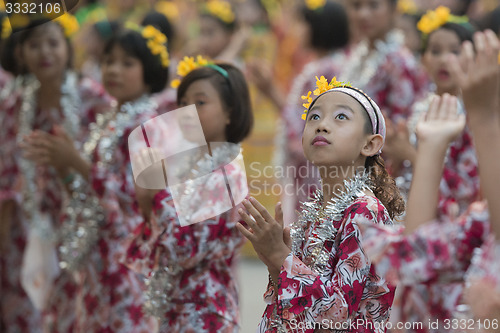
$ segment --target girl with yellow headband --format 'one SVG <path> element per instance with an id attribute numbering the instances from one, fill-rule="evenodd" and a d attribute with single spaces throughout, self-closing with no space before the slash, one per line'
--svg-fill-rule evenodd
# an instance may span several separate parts
<path id="1" fill-rule="evenodd" d="M 32 159 L 35 152 L 26 147 L 35 140 L 37 133 L 56 134 L 63 128 L 74 140 L 80 139 L 81 129 L 85 127 L 85 115 L 109 103 L 101 86 L 87 80 L 81 80 L 72 69 L 72 46 L 69 38 L 78 28 L 75 19 L 68 13 L 53 21 L 46 18 L 25 18 L 26 25 L 13 27 L 20 30 L 10 37 L 18 39 L 16 61 L 22 65 L 22 74 L 15 78 L 14 89 L 3 95 L 0 113 L 1 122 L 11 130 L 1 131 L 0 164 L 0 208 L 1 224 L 8 227 L 9 232 L 1 241 L 2 252 L 1 261 L 1 321 L 7 331 L 36 331 L 41 328 L 48 332 L 70 332 L 74 326 L 75 312 L 74 292 L 76 287 L 71 273 L 59 270 L 55 251 L 62 241 L 58 236 L 62 229 L 60 222 L 64 189 L 58 177 L 58 169 L 50 165 L 36 163 Z"/>
<path id="2" fill-rule="evenodd" d="M 304 203 L 298 220 L 294 221 L 290 230 L 283 229 L 283 213 L 279 203 L 276 208 L 274 217 L 253 197 L 243 202 L 245 209 L 238 210 L 247 227 L 240 223 L 237 227 L 252 243 L 256 252 L 269 270 L 269 283 L 264 296 L 266 307 L 257 332 L 303 332 L 310 333 L 318 331 L 365 332 L 386 332 L 390 309 L 394 298 L 395 286 L 387 282 L 384 276 L 375 274 L 375 267 L 365 253 L 361 243 L 359 224 L 363 223 L 388 225 L 392 224 L 392 219 L 403 212 L 404 204 L 393 179 L 387 174 L 381 154 L 386 132 L 384 117 L 376 103 L 362 91 L 333 79 L 331 83 L 321 76 L 314 91 L 315 99 L 309 92 L 306 96 L 305 126 L 302 137 L 303 153 L 309 161 L 318 167 L 322 182 L 321 189 L 316 191 L 311 201 Z"/>

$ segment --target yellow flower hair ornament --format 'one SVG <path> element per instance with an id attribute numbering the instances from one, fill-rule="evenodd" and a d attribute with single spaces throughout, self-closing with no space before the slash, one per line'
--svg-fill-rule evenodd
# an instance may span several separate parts
<path id="1" fill-rule="evenodd" d="M 204 9 L 205 13 L 209 14 L 219 19 L 225 23 L 230 24 L 234 23 L 235 19 L 235 15 L 229 2 L 218 0 L 209 0 L 205 5 Z"/>
<path id="2" fill-rule="evenodd" d="M 170 63 L 169 55 L 166 44 L 167 42 L 167 37 L 157 29 L 150 25 L 143 27 L 131 22 L 126 22 L 126 28 L 137 31 L 142 34 L 141 35 L 147 42 L 147 46 L 152 54 L 159 57 L 164 68 L 168 67 Z"/>
<path id="3" fill-rule="evenodd" d="M 16 31 L 28 27 L 33 21 L 42 20 L 51 20 L 57 23 L 62 27 L 63 33 L 66 38 L 70 38 L 77 33 L 79 29 L 79 25 L 76 17 L 68 13 L 56 16 L 58 14 L 31 15 L 19 13 L 15 13 L 5 18 L 2 23 L 2 39 L 8 38 L 12 32 L 12 30 Z"/>
<path id="4" fill-rule="evenodd" d="M 65 14 L 61 15 L 54 19 L 54 21 L 60 24 L 63 29 L 64 33 L 64 35 L 68 38 L 72 37 L 76 33 L 77 33 L 79 29 L 79 25 L 78 21 L 75 16 L 72 15 L 68 13 L 63 13 Z"/>
<path id="5" fill-rule="evenodd" d="M 189 73 L 198 68 L 203 67 L 209 67 L 217 71 L 227 79 L 229 78 L 227 71 L 216 64 L 215 63 L 204 58 L 200 54 L 196 58 L 192 57 L 185 56 L 182 61 L 179 62 L 177 69 L 177 75 L 181 77 L 176 79 L 172 80 L 171 85 L 172 88 L 178 88 L 181 82 L 181 79 L 188 75 Z"/>
<path id="6" fill-rule="evenodd" d="M 398 0 L 397 4 L 397 8 L 400 13 L 405 14 L 413 15 L 418 13 L 418 7 L 414 0 Z"/>
<path id="7" fill-rule="evenodd" d="M 12 29 L 11 25 L 7 16 L 5 16 L 2 21 L 1 30 L 1 39 L 3 40 L 7 38 L 11 35 L 12 31 Z"/>
<path id="8" fill-rule="evenodd" d="M 169 1 L 158 1 L 155 5 L 154 10 L 164 15 L 170 21 L 176 21 L 179 17 L 179 9 L 176 3 Z"/>
<path id="9" fill-rule="evenodd" d="M 351 84 L 348 82 L 341 82 L 337 81 L 336 77 L 333 77 L 329 84 L 328 81 L 323 75 L 319 79 L 316 75 L 316 87 L 317 87 L 314 91 L 310 91 L 305 95 L 300 97 L 307 102 L 302 105 L 305 109 L 301 119 L 306 120 L 306 115 L 311 104 L 313 100 L 311 94 L 318 96 L 325 92 L 338 87 L 351 87 Z"/>
<path id="10" fill-rule="evenodd" d="M 327 0 L 305 0 L 305 4 L 308 9 L 314 11 L 323 8 L 326 4 Z"/>
<path id="11" fill-rule="evenodd" d="M 424 15 L 422 17 L 417 24 L 417 28 L 425 35 L 428 35 L 442 26 L 447 23 L 468 24 L 469 20 L 466 16 L 456 16 L 451 14 L 449 8 L 443 6 L 439 6 L 435 11 L 430 10 Z"/>

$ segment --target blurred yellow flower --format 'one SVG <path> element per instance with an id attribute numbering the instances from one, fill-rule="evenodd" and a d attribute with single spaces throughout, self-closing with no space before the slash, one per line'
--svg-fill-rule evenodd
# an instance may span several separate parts
<path id="1" fill-rule="evenodd" d="M 414 14 L 418 13 L 418 8 L 414 0 L 398 0 L 397 7 L 398 11 L 403 14 Z"/>
<path id="2" fill-rule="evenodd" d="M 179 79 L 174 79 L 173 81 L 172 79 L 171 86 L 172 88 L 177 89 L 179 86 L 181 82 L 181 80 Z"/>
<path id="3" fill-rule="evenodd" d="M 72 37 L 79 29 L 79 25 L 77 20 L 76 17 L 68 13 L 66 13 L 54 19 L 54 21 L 58 23 L 62 26 L 65 36 L 68 38 Z"/>
<path id="4" fill-rule="evenodd" d="M 161 63 L 164 68 L 168 67 L 170 63 L 169 56 L 166 44 L 167 40 L 166 36 L 153 26 L 149 25 L 143 28 L 142 28 L 135 24 L 131 23 L 127 23 L 126 27 L 133 30 L 140 31 L 143 38 L 147 39 L 147 45 L 153 55 L 159 56 Z"/>
<path id="5" fill-rule="evenodd" d="M 417 28 L 423 33 L 427 35 L 440 27 L 450 20 L 451 17 L 449 8 L 443 6 L 439 6 L 435 11 L 429 11 L 424 15 L 422 17 L 417 24 Z"/>
<path id="6" fill-rule="evenodd" d="M 311 10 L 316 10 L 325 6 L 326 2 L 326 0 L 306 0 L 305 3 L 307 8 Z"/>
<path id="7" fill-rule="evenodd" d="M 155 5 L 155 10 L 160 13 L 167 17 L 170 21 L 176 21 L 179 17 L 179 11 L 178 7 L 175 3 L 168 1 L 158 1 Z"/>
<path id="8" fill-rule="evenodd" d="M 213 65 L 213 63 L 204 58 L 199 54 L 196 58 L 192 57 L 185 56 L 182 61 L 179 62 L 177 69 L 177 74 L 182 78 L 186 76 L 195 69 L 209 65 Z M 181 82 L 180 79 L 176 79 L 171 82 L 171 86 L 174 88 L 177 88 Z"/>
<path id="9" fill-rule="evenodd" d="M 325 92 L 337 87 L 349 87 L 352 85 L 348 82 L 343 82 L 337 81 L 336 77 L 333 77 L 329 84 L 328 81 L 323 75 L 319 79 L 316 75 L 316 88 L 313 92 L 315 96 L 318 96 Z M 310 91 L 305 95 L 300 97 L 304 100 L 307 100 L 307 103 L 304 103 L 303 106 L 305 109 L 304 113 L 308 113 L 307 112 L 312 102 L 311 93 Z M 303 114 L 301 119 L 305 120 L 306 114 Z"/>
<path id="10" fill-rule="evenodd" d="M 2 31 L 1 38 L 2 40 L 7 38 L 11 35 L 12 31 L 12 28 L 8 18 L 6 17 L 4 17 L 2 24 Z"/>
<path id="11" fill-rule="evenodd" d="M 224 22 L 228 24 L 230 24 L 234 22 L 235 18 L 235 16 L 231 8 L 231 6 L 228 2 L 219 0 L 209 0 L 207 4 L 206 5 L 206 11 L 210 14 L 218 18 Z"/>

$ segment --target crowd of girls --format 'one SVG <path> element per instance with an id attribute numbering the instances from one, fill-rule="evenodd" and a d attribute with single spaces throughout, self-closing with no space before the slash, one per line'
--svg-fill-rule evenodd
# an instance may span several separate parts
<path id="1" fill-rule="evenodd" d="M 238 263 L 242 251 L 251 252 L 268 270 L 268 286 L 252 286 L 263 293 L 263 316 L 251 327 L 259 332 L 500 332 L 500 244 L 500 214 L 498 170 L 500 148 L 499 12 L 487 1 L 342 0 L 152 1 L 84 1 L 59 17 L 1 13 L 0 74 L 0 278 L 0 333 L 121 332 L 242 332 Z M 257 183 L 266 180 L 245 172 L 245 160 L 252 167 L 281 169 L 273 183 L 283 189 L 278 194 Z M 162 181 L 138 179 L 137 151 L 144 162 L 152 161 Z M 164 152 L 178 152 L 180 159 L 158 158 Z M 151 128 L 161 120 L 169 122 L 163 128 Z M 145 143 L 133 142 L 139 132 Z"/>

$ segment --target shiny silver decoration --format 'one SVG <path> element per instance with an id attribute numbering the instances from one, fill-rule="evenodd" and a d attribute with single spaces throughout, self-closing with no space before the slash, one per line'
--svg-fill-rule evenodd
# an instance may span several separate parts
<path id="1" fill-rule="evenodd" d="M 46 220 L 40 210 L 40 203 L 41 199 L 36 182 L 36 165 L 32 162 L 20 156 L 18 162 L 20 173 L 24 178 L 24 182 L 22 191 L 23 211 L 24 218 L 30 223 L 30 227 L 40 236 L 45 239 L 55 240 L 58 238 L 53 234 L 52 227 L 47 225 Z M 63 128 L 70 137 L 75 137 L 79 128 L 78 107 L 82 104 L 78 92 L 78 82 L 77 75 L 72 72 L 67 72 L 61 90 L 61 106 L 64 119 L 63 122 Z M 17 142 L 18 144 L 24 141 L 24 137 L 30 134 L 33 130 L 37 108 L 37 96 L 40 86 L 40 82 L 32 75 L 27 75 L 22 78 L 23 91 L 22 94 L 22 103 L 19 114 L 19 124 L 17 136 Z"/>
<path id="2" fill-rule="evenodd" d="M 106 221 L 106 214 L 98 199 L 93 193 L 92 186 L 80 175 L 76 175 L 69 187 L 71 194 L 66 200 L 65 211 L 65 222 L 60 229 L 59 264 L 61 268 L 73 271 L 80 269 L 85 263 L 89 255 L 94 249 L 99 239 L 99 230 Z M 90 162 L 93 152 L 97 149 L 98 153 L 102 160 L 98 162 L 98 166 L 107 169 L 112 168 L 113 156 L 119 141 L 123 139 L 124 131 L 133 124 L 133 120 L 142 113 L 153 109 L 157 107 L 146 95 L 134 102 L 124 104 L 120 110 L 113 110 L 104 114 L 97 115 L 96 122 L 89 126 L 90 132 L 87 140 L 83 145 L 83 158 Z"/>

